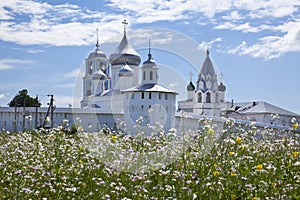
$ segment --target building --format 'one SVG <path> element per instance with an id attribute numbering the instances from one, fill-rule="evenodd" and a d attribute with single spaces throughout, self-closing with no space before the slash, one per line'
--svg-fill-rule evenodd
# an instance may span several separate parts
<path id="1" fill-rule="evenodd" d="M 129 133 L 136 134 L 136 125 L 138 124 L 144 127 L 160 125 L 166 133 L 172 128 L 197 130 L 199 127 L 199 118 L 206 116 L 215 119 L 218 123 L 222 123 L 229 118 L 233 118 L 243 123 L 256 122 L 262 126 L 273 125 L 288 128 L 291 124 L 291 120 L 294 116 L 299 123 L 300 115 L 288 111 L 263 101 L 238 102 L 226 101 L 226 87 L 223 82 L 221 74 L 219 77 L 216 73 L 208 49 L 206 52 L 206 56 L 203 63 L 200 68 L 196 83 L 194 84 L 191 77 L 186 87 L 187 93 L 187 99 L 183 101 L 178 101 L 178 109 L 176 109 L 176 97 L 177 93 L 159 84 L 159 68 L 152 56 L 149 39 L 149 50 L 147 59 L 140 65 L 142 60 L 140 55 L 131 45 L 128 41 L 126 27 L 127 22 L 124 19 L 124 31 L 122 39 L 114 52 L 108 57 L 100 48 L 97 35 L 96 48 L 91 52 L 85 60 L 85 72 L 82 79 L 83 89 L 83 96 L 81 102 L 81 108 L 55 108 L 51 123 L 58 126 L 62 124 L 66 118 L 70 124 L 81 125 L 85 130 L 94 131 L 100 131 L 104 126 L 114 129 L 123 128 L 119 125 L 126 123 L 126 129 Z M 4 130 L 13 131 L 19 131 L 44 126 L 46 117 L 50 115 L 47 108 L 22 108 L 0 107 L 0 128 Z"/>

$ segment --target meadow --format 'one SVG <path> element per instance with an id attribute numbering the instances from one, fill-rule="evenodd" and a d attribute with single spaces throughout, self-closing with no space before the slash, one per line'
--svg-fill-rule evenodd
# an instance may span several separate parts
<path id="1" fill-rule="evenodd" d="M 113 131 L 104 128 L 101 132 L 93 133 L 79 131 L 70 133 L 66 127 L 58 127 L 52 130 L 33 130 L 16 133 L 10 133 L 3 130 L 0 134 L 0 199 L 149 199 L 247 199 L 251 200 L 264 199 L 300 199 L 300 134 L 292 129 L 286 131 L 266 128 L 258 129 L 252 124 L 245 126 L 238 125 L 229 120 L 220 132 L 210 120 L 204 120 L 198 132 L 172 130 L 168 133 L 164 133 L 160 127 L 137 127 L 138 132 L 137 136 L 131 136 L 119 130 Z M 145 135 L 151 128 L 151 132 Z"/>

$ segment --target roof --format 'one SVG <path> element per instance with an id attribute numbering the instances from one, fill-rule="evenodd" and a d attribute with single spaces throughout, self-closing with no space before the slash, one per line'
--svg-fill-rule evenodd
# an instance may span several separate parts
<path id="1" fill-rule="evenodd" d="M 187 91 L 194 91 L 195 89 L 195 87 L 191 81 L 190 82 L 187 87 Z"/>
<path id="2" fill-rule="evenodd" d="M 133 75 L 133 71 L 129 65 L 125 64 L 118 72 L 118 75 L 121 76 L 132 76 Z"/>
<path id="3" fill-rule="evenodd" d="M 126 32 L 124 32 L 124 35 L 119 45 L 113 54 L 111 54 L 109 59 L 111 64 L 113 65 L 120 64 L 125 64 L 125 57 L 128 64 L 139 65 L 141 61 L 141 57 L 140 56 L 131 45 L 128 41 L 126 34 Z"/>
<path id="4" fill-rule="evenodd" d="M 100 68 L 98 71 L 93 74 L 92 78 L 95 80 L 99 79 L 100 80 L 105 80 L 107 76 L 106 75 Z"/>
<path id="5" fill-rule="evenodd" d="M 120 91 L 123 92 L 145 92 L 143 91 L 150 92 L 159 92 L 170 93 L 179 94 L 174 91 L 170 90 L 167 88 L 158 84 L 150 83 L 146 84 L 141 84 L 131 88 Z"/>
<path id="6" fill-rule="evenodd" d="M 207 49 L 206 56 L 206 57 L 201 69 L 200 74 L 209 75 L 207 74 L 214 75 L 215 75 L 215 71 L 211 60 L 209 56 L 209 52 Z"/>
<path id="7" fill-rule="evenodd" d="M 271 104 L 266 102 L 258 101 L 260 102 L 253 102 L 246 104 L 238 109 L 237 112 L 241 113 L 242 114 L 250 114 L 265 113 L 276 114 L 294 116 L 300 116 L 297 114 L 284 109 Z"/>
<path id="8" fill-rule="evenodd" d="M 104 58 L 106 58 L 106 56 L 104 52 L 103 52 L 97 47 L 96 49 L 89 54 L 88 59 L 99 57 Z"/>

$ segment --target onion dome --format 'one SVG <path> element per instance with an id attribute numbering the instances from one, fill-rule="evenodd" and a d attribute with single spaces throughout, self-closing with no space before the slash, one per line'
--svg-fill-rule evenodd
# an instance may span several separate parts
<path id="1" fill-rule="evenodd" d="M 143 66 L 144 65 L 156 66 L 156 64 L 153 58 L 152 57 L 150 45 L 150 38 L 149 41 L 149 46 L 148 59 L 147 60 L 143 62 Z"/>
<path id="2" fill-rule="evenodd" d="M 88 59 L 90 59 L 98 57 L 102 58 L 106 58 L 106 57 L 105 53 L 100 50 L 101 49 L 96 48 L 96 50 L 91 52 L 88 57 Z"/>
<path id="3" fill-rule="evenodd" d="M 119 70 L 118 75 L 121 76 L 128 76 L 129 77 L 133 75 L 133 71 L 129 65 L 127 64 L 126 64 Z"/>
<path id="4" fill-rule="evenodd" d="M 109 62 L 112 64 L 110 65 L 115 65 L 126 64 L 124 63 L 124 59 L 126 56 L 127 63 L 130 65 L 134 65 L 138 66 L 141 62 L 141 58 L 140 56 L 131 45 L 128 41 L 125 30 L 124 32 L 124 35 L 119 45 L 113 54 L 110 55 Z"/>
<path id="5" fill-rule="evenodd" d="M 92 79 L 95 80 L 105 80 L 107 77 L 105 73 L 101 70 L 99 70 L 93 74 Z"/>
<path id="6" fill-rule="evenodd" d="M 222 83 L 224 82 L 221 82 L 218 87 L 218 90 L 222 92 L 226 91 L 226 86 Z"/>
<path id="7" fill-rule="evenodd" d="M 187 91 L 194 91 L 195 89 L 195 87 L 192 82 L 190 82 L 187 87 Z"/>

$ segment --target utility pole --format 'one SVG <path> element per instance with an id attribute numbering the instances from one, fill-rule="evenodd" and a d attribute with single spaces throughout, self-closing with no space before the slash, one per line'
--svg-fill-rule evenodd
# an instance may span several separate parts
<path id="1" fill-rule="evenodd" d="M 50 99 L 50 103 L 48 103 L 49 106 L 47 112 L 45 116 L 45 119 L 43 124 L 43 128 L 45 128 L 45 127 L 47 120 L 46 120 L 49 115 L 49 112 L 51 112 L 50 117 L 50 121 L 51 119 L 50 123 L 50 127 L 53 128 L 53 115 L 54 109 L 53 102 L 54 100 L 53 95 L 47 95 L 49 98 L 49 96 L 51 97 Z"/>

